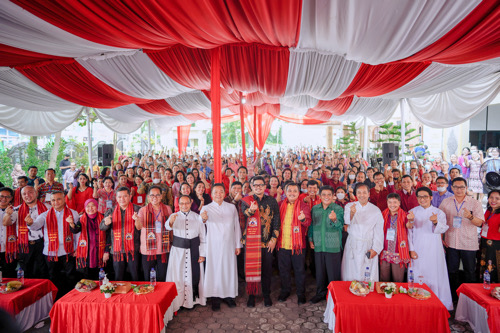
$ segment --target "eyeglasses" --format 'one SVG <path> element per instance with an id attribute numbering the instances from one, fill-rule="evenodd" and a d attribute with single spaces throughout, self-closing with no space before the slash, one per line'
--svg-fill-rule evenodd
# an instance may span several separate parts
<path id="1" fill-rule="evenodd" d="M 161 194 L 150 194 L 149 196 L 154 198 L 155 197 L 160 197 L 163 195 Z"/>
<path id="2" fill-rule="evenodd" d="M 13 197 L 9 196 L 1 196 L 0 194 L 0 199 L 10 199 Z"/>
<path id="3" fill-rule="evenodd" d="M 466 188 L 466 186 L 451 186 L 455 189 L 457 189 L 462 190 Z"/>
<path id="4" fill-rule="evenodd" d="M 430 198 L 430 196 L 417 196 L 418 199 L 426 199 Z"/>
<path id="5" fill-rule="evenodd" d="M 253 184 L 253 187 L 263 187 L 266 185 L 264 184 Z"/>

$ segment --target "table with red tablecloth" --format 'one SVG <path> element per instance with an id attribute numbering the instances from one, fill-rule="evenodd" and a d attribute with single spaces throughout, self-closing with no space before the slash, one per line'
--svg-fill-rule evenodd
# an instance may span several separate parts
<path id="1" fill-rule="evenodd" d="M 500 301 L 491 296 L 491 289 L 489 290 L 484 289 L 483 284 L 462 284 L 457 290 L 457 294 L 459 294 L 459 300 L 454 318 L 459 321 L 465 321 L 469 323 L 475 332 L 487 332 L 488 330 L 492 333 L 500 333 Z M 492 284 L 490 288 L 500 287 L 500 284 Z"/>
<path id="2" fill-rule="evenodd" d="M 57 301 L 50 312 L 52 333 L 63 333 L 67 332 L 78 333 L 116 332 L 125 333 L 139 332 L 160 333 L 164 327 L 164 316 L 171 303 L 177 295 L 175 283 L 167 282 L 157 282 L 154 292 L 142 295 L 136 295 L 132 290 L 125 294 L 113 294 L 111 298 L 106 299 L 98 288 L 88 292 L 81 292 L 73 290 Z M 130 282 L 137 285 L 146 283 L 144 282 Z"/>
<path id="3" fill-rule="evenodd" d="M 350 281 L 332 281 L 328 287 L 327 305 L 324 316 L 324 322 L 328 324 L 330 329 L 337 333 L 360 332 L 403 332 L 407 333 L 412 332 L 418 333 L 427 332 L 450 332 L 448 321 L 450 315 L 446 308 L 434 293 L 425 285 L 416 285 L 431 292 L 431 298 L 427 300 L 417 300 L 405 294 L 395 294 L 391 299 L 387 299 L 384 294 L 373 292 L 364 297 L 354 295 L 349 291 Z M 395 283 L 399 286 L 407 287 L 407 283 Z"/>
<path id="4" fill-rule="evenodd" d="M 25 279 L 23 287 L 19 290 L 15 292 L 7 294 L 0 294 L 0 307 L 8 312 L 15 317 L 16 321 L 23 331 L 28 329 L 38 322 L 48 317 L 51 308 L 57 294 L 57 289 L 51 281 L 46 279 Z M 16 279 L 3 279 L 2 283 L 6 283 Z"/>

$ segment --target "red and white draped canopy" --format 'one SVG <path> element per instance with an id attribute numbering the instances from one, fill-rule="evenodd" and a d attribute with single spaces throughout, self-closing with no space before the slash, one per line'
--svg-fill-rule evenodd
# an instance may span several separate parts
<path id="1" fill-rule="evenodd" d="M 267 118 L 305 124 L 318 124 L 331 120 L 346 120 L 366 116 L 376 123 L 382 123 L 389 119 L 397 107 L 407 107 L 422 123 L 436 127 L 452 126 L 471 118 L 493 100 L 500 90 L 500 2 L 496 0 L 348 0 L 167 0 L 93 0 L 71 1 L 11 0 L 0 3 L 0 124 L 17 132 L 34 135 L 53 133 L 66 127 L 78 117 L 83 106 L 93 107 L 103 122 L 118 133 L 134 132 L 146 119 L 159 129 L 185 125 L 211 117 L 211 74 L 214 51 L 220 59 L 220 86 L 222 121 L 239 120 L 240 92 L 246 97 L 245 115 L 256 113 Z"/>

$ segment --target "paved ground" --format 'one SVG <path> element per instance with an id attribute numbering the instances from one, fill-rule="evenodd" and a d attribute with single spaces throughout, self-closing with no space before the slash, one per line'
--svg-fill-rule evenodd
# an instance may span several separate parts
<path id="1" fill-rule="evenodd" d="M 230 309 L 225 303 L 221 303 L 221 312 L 212 312 L 210 303 L 205 307 L 198 306 L 191 310 L 181 310 L 167 326 L 167 333 L 195 333 L 244 332 L 309 332 L 314 333 L 331 332 L 323 321 L 323 315 L 326 304 L 326 300 L 313 306 L 309 303 L 301 306 L 297 306 L 297 298 L 292 289 L 292 294 L 286 302 L 282 303 L 277 301 L 279 293 L 279 276 L 273 275 L 272 292 L 273 307 L 268 308 L 264 307 L 262 298 L 257 298 L 255 308 L 246 308 L 246 297 L 240 297 L 236 299 L 237 307 Z M 472 332 L 470 325 L 449 319 L 451 332 Z M 308 300 L 315 294 L 315 283 L 312 277 L 308 276 L 306 283 L 306 295 Z M 38 329 L 32 329 L 27 332 L 45 333 L 49 331 L 50 321 L 46 320 L 44 328 Z M 244 284 L 240 282 L 239 294 L 244 295 Z"/>

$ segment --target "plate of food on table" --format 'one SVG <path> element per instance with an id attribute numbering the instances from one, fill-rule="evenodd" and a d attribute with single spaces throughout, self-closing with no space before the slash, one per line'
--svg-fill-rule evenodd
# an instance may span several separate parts
<path id="1" fill-rule="evenodd" d="M 138 295 L 148 294 L 153 292 L 154 290 L 154 286 L 146 284 L 144 285 L 138 285 L 133 288 L 134 293 Z"/>
<path id="2" fill-rule="evenodd" d="M 364 296 L 368 295 L 370 291 L 368 287 L 363 283 L 356 280 L 353 280 L 350 285 L 349 289 L 351 292 L 352 293 L 357 296 Z"/>
<path id="3" fill-rule="evenodd" d="M 76 284 L 75 288 L 77 291 L 84 292 L 89 292 L 96 288 L 97 287 L 97 283 L 91 280 L 86 279 L 82 279 Z"/>
<path id="4" fill-rule="evenodd" d="M 19 281 L 10 281 L 10 282 L 2 284 L 0 284 L 0 293 L 7 294 L 17 291 L 21 289 L 23 284 Z"/>
<path id="5" fill-rule="evenodd" d="M 500 300 L 500 287 L 495 287 L 491 289 L 491 295 L 495 298 L 499 300 Z"/>
<path id="6" fill-rule="evenodd" d="M 422 288 L 415 288 L 412 290 L 408 290 L 408 294 L 409 296 L 418 300 L 426 300 L 430 298 L 431 298 L 431 293 L 428 291 Z"/>

